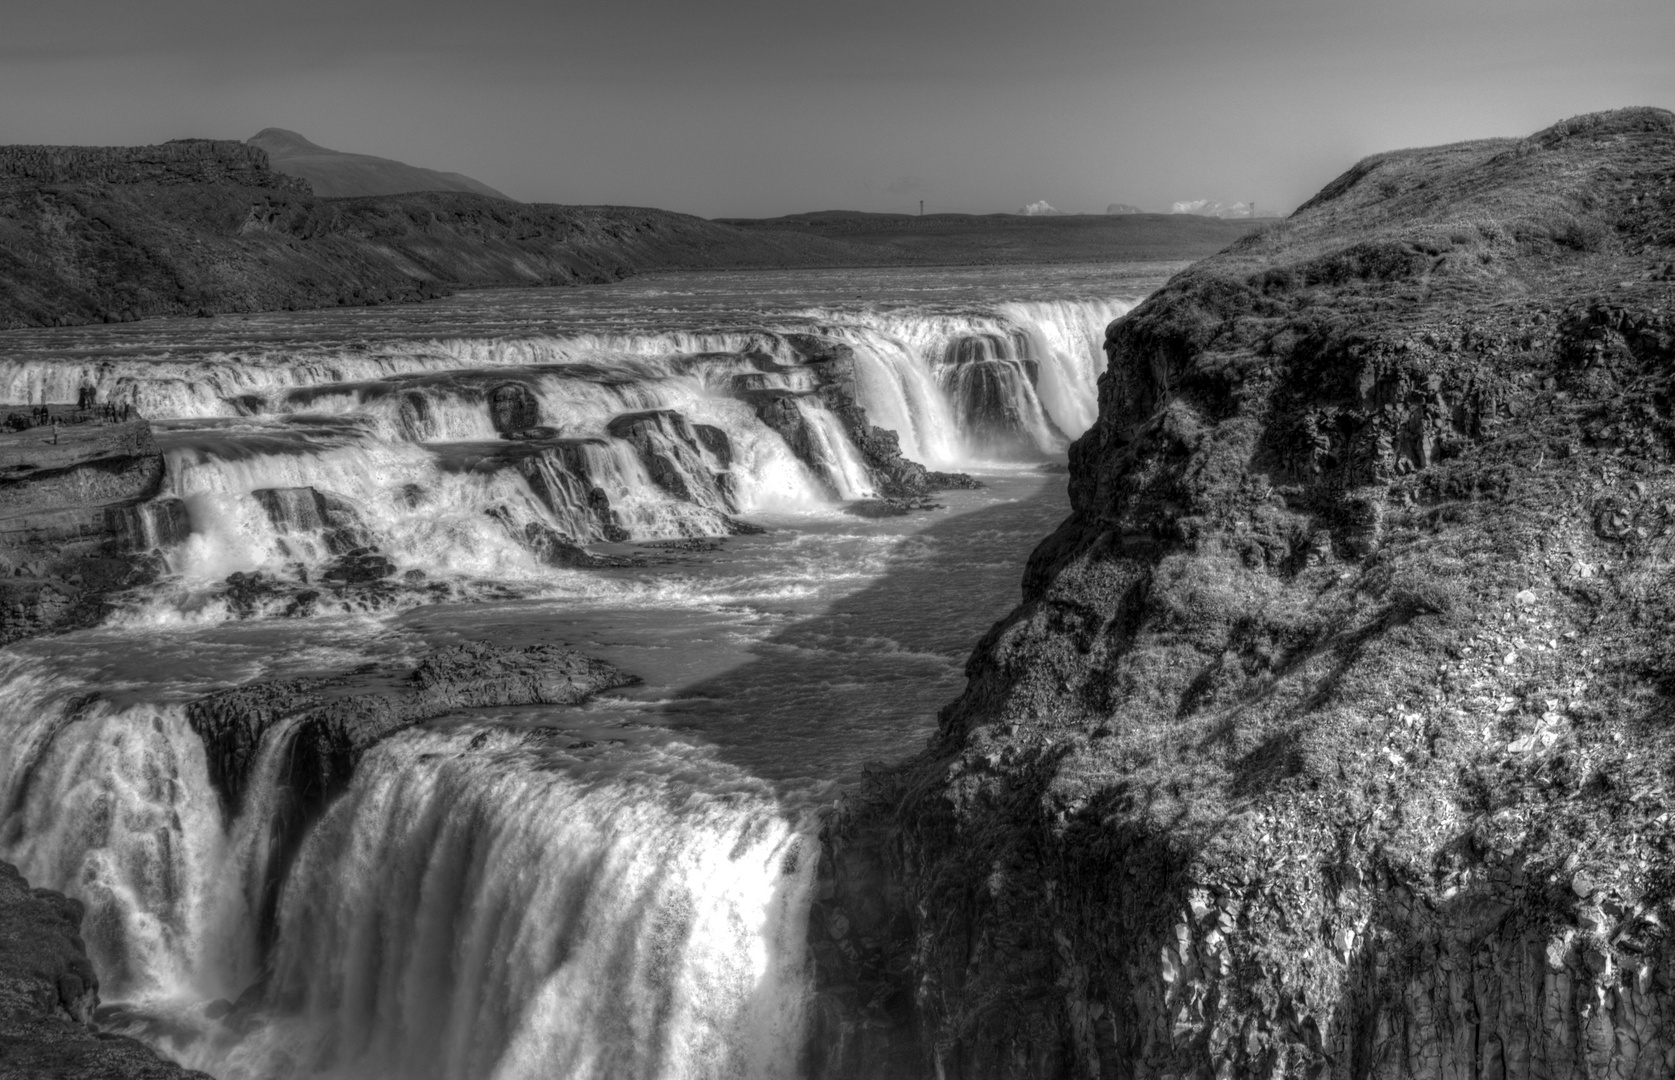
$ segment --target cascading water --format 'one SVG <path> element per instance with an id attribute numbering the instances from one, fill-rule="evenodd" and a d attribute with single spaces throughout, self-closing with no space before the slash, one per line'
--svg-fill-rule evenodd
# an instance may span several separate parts
<path id="1" fill-rule="evenodd" d="M 778 279 L 716 275 L 721 301 L 699 275 L 693 291 L 560 319 L 548 307 L 606 293 L 470 294 L 454 318 L 360 311 L 174 323 L 103 329 L 97 347 L 55 330 L 36 348 L 0 349 L 0 392 L 14 402 L 72 399 L 83 375 L 150 418 L 166 463 L 163 495 L 123 512 L 132 544 L 164 553 L 171 573 L 124 603 L 106 628 L 0 651 L 0 859 L 88 904 L 83 931 L 112 1024 L 223 1080 L 519 1080 L 536 1077 L 776 1080 L 798 1076 L 811 991 L 806 936 L 818 849 L 816 812 L 863 764 L 922 745 L 936 708 L 958 683 L 962 653 L 1014 594 L 1017 563 L 1063 509 L 1060 484 L 1036 471 L 1093 421 L 1104 328 L 1129 302 L 1004 289 L 879 305 L 850 304 L 851 278 L 761 304 L 748 293 Z M 275 830 L 295 802 L 286 780 L 295 728 L 282 722 L 254 747 L 237 808 L 223 807 L 185 701 L 254 678 L 337 672 L 418 653 L 418 639 L 567 642 L 646 677 L 647 685 L 586 707 L 443 717 L 372 745 L 338 795 L 293 836 Z M 903 455 L 932 468 L 981 470 L 988 490 L 947 492 L 954 518 L 864 519 L 832 512 L 836 503 L 879 494 L 878 437 L 868 425 L 895 433 Z M 729 536 L 729 547 L 678 566 L 576 571 L 572 545 Z M 326 602 L 348 571 L 413 585 L 413 602 L 370 610 Z M 229 599 L 252 573 L 328 594 L 315 605 Z M 909 283 L 934 285 L 958 271 L 919 272 Z"/>
<path id="2" fill-rule="evenodd" d="M 181 500 L 191 535 L 168 551 L 183 582 L 213 583 L 233 572 L 315 573 L 341 551 L 322 525 L 282 516 L 283 492 L 311 491 L 351 507 L 362 543 L 433 579 L 540 580 L 544 555 L 529 540 L 550 535 L 578 544 L 727 534 L 733 519 L 868 497 L 877 481 L 832 405 L 850 394 L 871 423 L 898 433 L 906 457 L 944 468 L 1057 453 L 1091 421 L 1104 322 L 1127 309 L 1123 301 L 1000 304 L 986 311 L 938 312 L 807 309 L 747 333 L 588 334 L 503 340 L 462 337 L 325 350 L 216 353 L 192 360 L 106 359 L 96 369 L 105 394 L 177 417 L 159 422 L 172 494 Z M 39 360 L 0 361 L 0 385 L 36 392 L 72 376 Z M 765 419 L 762 401 L 788 394 L 800 419 L 795 437 Z M 624 423 L 645 413 L 670 416 L 676 435 Z"/>
<path id="3" fill-rule="evenodd" d="M 199 741 L 179 708 L 80 706 L 57 685 L 13 666 L 0 692 L 5 708 L 30 716 L 0 787 L 0 851 L 38 884 L 72 892 L 89 905 L 83 933 L 110 997 L 131 1001 L 125 1021 L 185 1062 L 222 1077 L 478 1078 L 777 1078 L 794 1074 L 807 973 L 801 946 L 814 851 L 806 828 L 780 810 L 766 786 L 683 745 L 567 751 L 501 728 L 422 731 L 397 736 L 368 754 L 348 792 L 310 832 L 282 888 L 272 949 L 262 958 L 255 928 L 271 869 L 268 829 L 289 728 L 270 732 L 238 818 L 223 823 Z M 237 997 L 265 970 L 255 1006 L 235 1030 L 206 1023 L 202 1002 Z"/>

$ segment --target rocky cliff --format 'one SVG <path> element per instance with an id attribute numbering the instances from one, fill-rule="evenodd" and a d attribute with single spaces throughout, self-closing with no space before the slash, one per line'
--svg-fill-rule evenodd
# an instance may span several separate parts
<path id="1" fill-rule="evenodd" d="M 153 579 L 163 565 L 156 549 L 183 538 L 187 528 L 184 506 L 177 498 L 159 498 L 165 466 L 149 425 L 143 418 L 111 423 L 91 420 L 75 423 L 76 412 L 60 406 L 53 412 L 63 423 L 0 431 L 0 645 L 34 634 L 97 624 L 108 612 L 111 595 Z M 12 415 L 18 423 L 28 423 L 26 408 Z"/>
<path id="2" fill-rule="evenodd" d="M 875 251 L 841 241 L 776 231 L 746 231 L 680 214 L 638 208 L 526 205 L 460 190 L 337 200 L 317 198 L 305 180 L 271 171 L 263 149 L 234 142 L 189 140 L 138 148 L 0 147 L 0 328 L 124 321 L 159 316 L 372 304 L 437 296 L 458 287 L 604 282 L 655 269 L 802 265 L 863 265 L 878 261 Z"/>
<path id="3" fill-rule="evenodd" d="M 1675 1074 L 1675 949 L 1668 938 L 1675 860 L 1668 805 L 1675 755 L 1670 555 L 1675 518 L 1675 115 L 1639 109 L 1577 118 L 1532 136 L 1385 154 L 1358 164 L 1293 216 L 1192 267 L 1109 330 L 1098 423 L 1072 448 L 1072 516 L 1032 554 L 1019 606 L 977 645 L 964 694 L 941 713 L 940 735 L 921 757 L 873 780 L 828 827 L 821 893 L 810 930 L 822 987 L 810 1060 L 819 1075 L 981 1077 L 1655 1078 Z"/>

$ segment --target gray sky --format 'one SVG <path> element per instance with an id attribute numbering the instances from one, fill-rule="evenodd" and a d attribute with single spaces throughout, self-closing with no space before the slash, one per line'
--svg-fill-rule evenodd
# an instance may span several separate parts
<path id="1" fill-rule="evenodd" d="M 0 142 L 138 144 L 185 136 L 244 138 L 269 125 L 293 129 L 321 144 L 469 174 L 522 200 L 652 205 L 709 216 L 761 216 L 829 208 L 887 210 L 1008 211 L 1042 198 L 1061 210 L 1100 212 L 1113 201 L 1164 211 L 1176 199 L 1250 200 L 1287 212 L 1358 157 L 1377 150 L 1531 131 L 1576 113 L 1634 104 L 1675 107 L 1675 0 L 729 0 L 401 0 L 10 0 L 0 32 Z"/>

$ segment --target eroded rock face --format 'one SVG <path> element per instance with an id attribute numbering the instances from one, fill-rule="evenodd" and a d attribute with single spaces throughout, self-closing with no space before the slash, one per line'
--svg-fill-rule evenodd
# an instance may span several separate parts
<path id="1" fill-rule="evenodd" d="M 504 383 L 489 392 L 489 405 L 491 420 L 496 431 L 506 435 L 538 427 L 541 421 L 541 414 L 538 400 L 528 387 L 520 383 Z"/>
<path id="2" fill-rule="evenodd" d="M 59 893 L 31 888 L 14 866 L 0 861 L 0 1078 L 7 1080 L 39 1080 L 44 1077 L 78 1080 L 119 1077 L 141 1080 L 209 1080 L 205 1075 L 178 1067 L 135 1040 L 98 1031 L 92 1020 L 99 1003 L 98 980 L 79 935 L 82 904 Z"/>
<path id="3" fill-rule="evenodd" d="M 69 410 L 59 408 L 62 427 L 41 426 L 0 433 L 0 644 L 39 634 L 92 626 L 109 614 L 111 595 L 152 580 L 164 567 L 157 549 L 182 537 L 188 531 L 183 503 L 172 497 L 159 498 L 164 466 L 148 423 L 141 418 L 121 423 L 69 423 Z"/>
<path id="4" fill-rule="evenodd" d="M 330 800 L 346 789 L 363 754 L 378 742 L 415 724 L 461 710 L 490 706 L 579 703 L 598 691 L 635 684 L 638 678 L 599 660 L 554 645 L 512 649 L 481 642 L 468 642 L 436 650 L 404 677 L 392 672 L 358 672 L 330 678 L 278 680 L 243 686 L 200 699 L 187 706 L 188 720 L 205 745 L 210 777 L 229 819 L 241 811 L 252 771 L 265 738 L 283 738 L 289 742 L 270 825 L 276 857 L 272 858 L 260 917 L 263 939 L 270 933 L 279 889 L 304 833 Z M 354 693 L 358 686 L 378 687 Z"/>
<path id="5" fill-rule="evenodd" d="M 1668 815 L 1675 671 L 1664 547 L 1675 533 L 1675 292 L 1661 272 L 1675 243 L 1675 115 L 1633 109 L 1569 122 L 1532 138 L 1387 154 L 1357 165 L 1291 219 L 1187 270 L 1109 331 L 1099 421 L 1071 450 L 1072 515 L 1030 558 L 1023 605 L 992 629 L 969 660 L 967 691 L 943 711 L 937 744 L 894 774 L 881 776 L 829 825 L 815 938 L 828 1076 L 879 1075 L 916 1053 L 921 1073 L 949 1077 L 1662 1077 L 1675 1070 L 1675 957 L 1668 936 L 1675 851 Z"/>
<path id="6" fill-rule="evenodd" d="M 815 447 L 818 442 L 799 403 L 805 398 L 836 416 L 873 477 L 878 494 L 886 499 L 912 499 L 939 490 L 981 487 L 980 483 L 966 474 L 934 472 L 902 455 L 898 433 L 872 424 L 865 410 L 855 399 L 854 351 L 842 342 L 807 334 L 789 334 L 785 339 L 816 374 L 817 389 L 800 392 L 774 388 L 755 388 L 748 385 L 735 390 L 735 396 L 751 405 L 762 422 L 780 434 L 792 451 L 821 475 L 821 467 Z M 771 358 L 762 358 L 764 367 L 772 364 Z"/>

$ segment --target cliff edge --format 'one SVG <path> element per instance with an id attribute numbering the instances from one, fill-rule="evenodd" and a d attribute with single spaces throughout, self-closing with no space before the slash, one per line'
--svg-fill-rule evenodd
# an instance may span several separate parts
<path id="1" fill-rule="evenodd" d="M 1291 217 L 1195 265 L 1109 329 L 1098 422 L 1072 449 L 1072 515 L 1030 558 L 1021 604 L 977 645 L 964 694 L 942 712 L 939 738 L 916 760 L 874 779 L 829 826 L 811 938 L 822 988 L 810 1054 L 820 1076 L 1061 1077 L 1663 1077 L 1675 1072 L 1675 875 L 1671 815 L 1675 496 L 1675 114 L 1638 108 L 1576 118 L 1529 137 L 1396 152 L 1361 161 Z"/>

